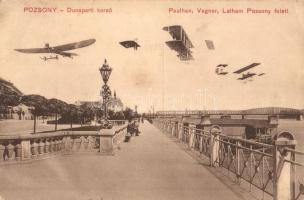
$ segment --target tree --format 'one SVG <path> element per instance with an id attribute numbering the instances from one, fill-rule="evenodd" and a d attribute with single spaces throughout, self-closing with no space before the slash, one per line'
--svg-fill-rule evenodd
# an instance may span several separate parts
<path id="1" fill-rule="evenodd" d="M 84 122 L 90 121 L 94 119 L 95 114 L 94 109 L 89 103 L 85 103 L 80 106 L 80 111 Z"/>
<path id="2" fill-rule="evenodd" d="M 16 106 L 20 103 L 19 98 L 20 100 L 20 96 L 18 95 L 8 95 L 0 94 L 0 105 L 7 107 L 8 106 Z"/>
<path id="3" fill-rule="evenodd" d="M 45 97 L 38 95 L 23 95 L 21 99 L 21 103 L 26 104 L 24 105 L 36 108 L 32 111 L 34 115 L 34 118 L 38 116 L 43 116 L 47 115 L 49 110 L 48 107 L 48 99 L 45 98 Z"/>
<path id="4" fill-rule="evenodd" d="M 131 108 L 127 107 L 126 107 L 124 111 L 123 112 L 123 113 L 125 117 L 125 119 L 127 119 L 128 120 L 133 118 L 134 114 L 133 110 Z"/>

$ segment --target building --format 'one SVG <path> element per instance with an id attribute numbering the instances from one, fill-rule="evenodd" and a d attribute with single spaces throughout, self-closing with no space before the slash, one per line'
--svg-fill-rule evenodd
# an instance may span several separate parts
<path id="1" fill-rule="evenodd" d="M 33 120 L 34 118 L 34 116 L 32 112 L 35 108 L 30 106 L 26 106 L 26 105 L 21 103 L 17 106 L 15 106 L 9 107 L 12 118 L 12 119 L 21 120 Z"/>
<path id="2" fill-rule="evenodd" d="M 108 110 L 111 110 L 115 112 L 122 112 L 123 110 L 123 104 L 121 100 L 119 99 L 121 98 L 117 98 L 115 90 L 114 93 L 113 97 L 110 97 L 110 98 L 107 105 L 108 106 Z"/>
<path id="3" fill-rule="evenodd" d="M 109 97 L 108 103 L 107 104 L 107 109 L 116 112 L 122 112 L 123 110 L 123 104 L 121 100 L 121 99 L 116 96 L 116 92 L 114 90 L 114 95 Z M 75 104 L 76 106 L 80 106 L 85 104 L 90 107 L 93 108 L 103 109 L 102 104 L 102 102 L 98 101 L 76 101 Z"/>
<path id="4" fill-rule="evenodd" d="M 85 104 L 92 108 L 100 108 L 101 110 L 101 102 L 99 101 L 76 101 L 75 104 L 76 106 L 80 106 Z"/>

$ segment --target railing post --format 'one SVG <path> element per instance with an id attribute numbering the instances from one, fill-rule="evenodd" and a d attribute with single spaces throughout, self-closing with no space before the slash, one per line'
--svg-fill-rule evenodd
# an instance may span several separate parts
<path id="1" fill-rule="evenodd" d="M 240 169 L 241 165 L 240 165 L 241 163 L 240 158 L 241 160 L 240 149 L 241 145 L 240 141 L 237 140 L 236 143 L 236 171 L 237 183 L 240 183 Z"/>
<path id="2" fill-rule="evenodd" d="M 202 129 L 201 130 L 200 132 L 199 130 L 199 152 L 202 153 L 203 153 L 204 149 L 203 151 L 204 146 L 203 148 L 204 144 L 203 145 L 204 141 L 204 135 L 203 137 L 204 133 Z"/>
<path id="3" fill-rule="evenodd" d="M 12 143 L 14 142 L 12 140 L 7 146 L 7 156 L 9 161 L 14 160 L 14 159 L 13 155 L 14 157 L 14 151 L 15 147 Z"/>
<path id="4" fill-rule="evenodd" d="M 181 140 L 182 140 L 183 130 L 183 123 L 179 122 L 178 125 L 178 139 Z"/>
<path id="5" fill-rule="evenodd" d="M 194 147 L 193 145 L 194 143 L 195 131 L 195 127 L 197 127 L 193 124 L 189 124 L 189 136 L 190 134 L 189 143 L 189 147 L 190 149 Z"/>
<path id="6" fill-rule="evenodd" d="M 22 140 L 21 143 L 21 160 L 26 160 L 31 159 L 31 147 L 30 140 Z"/>
<path id="7" fill-rule="evenodd" d="M 33 140 L 33 143 L 31 145 L 31 158 L 36 158 L 38 154 L 38 145 L 37 141 Z"/>
<path id="8" fill-rule="evenodd" d="M 167 128 L 166 132 L 171 134 L 171 121 L 168 121 L 167 124 Z"/>
<path id="9" fill-rule="evenodd" d="M 114 155 L 114 146 L 113 141 L 114 131 L 110 129 L 102 129 L 100 132 L 100 138 L 99 143 L 100 141 L 99 148 L 99 153 L 103 155 Z"/>
<path id="10" fill-rule="evenodd" d="M 171 122 L 171 128 L 172 126 L 171 131 L 171 135 L 174 136 L 175 128 L 176 130 L 175 122 Z"/>
<path id="11" fill-rule="evenodd" d="M 3 144 L 0 144 L 0 163 L 4 161 L 4 157 L 5 147 Z"/>
<path id="12" fill-rule="evenodd" d="M 161 121 L 162 125 L 161 127 L 162 131 L 165 129 L 165 120 L 163 120 Z"/>
<path id="13" fill-rule="evenodd" d="M 210 144 L 211 151 L 210 149 L 211 154 L 210 159 L 210 165 L 211 167 L 215 167 L 219 166 L 219 142 L 219 135 L 221 132 L 221 128 L 218 126 L 215 125 L 211 127 L 210 132 L 210 140 L 211 146 Z"/>
<path id="14" fill-rule="evenodd" d="M 63 149 L 64 153 L 68 153 L 72 152 L 72 141 L 71 136 L 65 136 L 63 139 L 63 147 L 64 145 Z"/>
<path id="15" fill-rule="evenodd" d="M 291 163 L 284 160 L 295 161 L 295 154 L 287 150 L 286 148 L 295 149 L 296 145 L 296 141 L 291 133 L 287 132 L 283 132 L 275 136 L 274 161 L 274 185 L 273 183 L 274 189 L 274 200 L 291 200 L 295 199 L 295 166 Z"/>
<path id="16" fill-rule="evenodd" d="M 40 142 L 38 144 L 38 156 L 42 156 L 44 153 L 44 145 L 45 145 L 42 139 L 40 139 Z"/>

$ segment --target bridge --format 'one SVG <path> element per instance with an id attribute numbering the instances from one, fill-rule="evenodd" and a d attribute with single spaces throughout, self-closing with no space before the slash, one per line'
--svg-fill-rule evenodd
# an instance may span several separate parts
<path id="1" fill-rule="evenodd" d="M 265 115 L 269 116 L 273 115 L 285 117 L 295 117 L 299 120 L 303 120 L 304 112 L 303 110 L 289 108 L 273 107 L 268 107 L 264 108 L 259 108 L 243 110 L 196 110 L 176 111 L 160 111 L 156 112 L 156 115 L 162 117 L 169 116 L 173 116 L 194 115 L 239 115 L 243 116 L 250 115 Z"/>

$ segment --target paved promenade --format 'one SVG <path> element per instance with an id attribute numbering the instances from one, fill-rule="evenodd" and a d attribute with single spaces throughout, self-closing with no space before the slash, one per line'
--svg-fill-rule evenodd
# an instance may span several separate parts
<path id="1" fill-rule="evenodd" d="M 88 154 L 77 154 L 66 156 L 59 156 L 26 164 L 14 165 L 6 165 L 0 166 L 0 196 L 7 200 L 20 199 L 24 200 L 31 199 L 44 200 L 42 199 L 101 200 L 133 199 L 140 200 L 149 199 L 153 200 L 172 199 L 176 200 L 187 199 L 206 199 L 210 200 L 215 199 L 235 200 L 242 199 L 241 196 L 224 184 L 217 178 L 204 166 L 191 156 L 176 143 L 151 125 L 146 122 L 141 127 L 142 134 L 138 137 L 133 137 L 130 143 L 122 143 L 120 150 L 117 150 L 115 156 L 104 156 Z"/>

